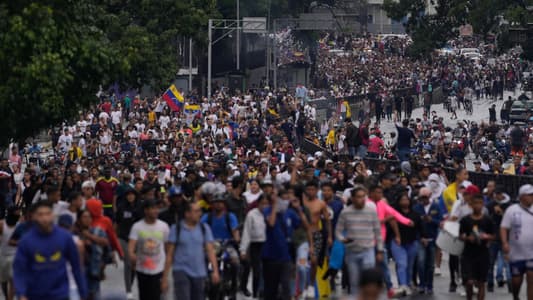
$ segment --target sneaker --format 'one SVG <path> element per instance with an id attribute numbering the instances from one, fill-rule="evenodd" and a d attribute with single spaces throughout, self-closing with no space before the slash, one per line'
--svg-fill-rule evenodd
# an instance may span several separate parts
<path id="1" fill-rule="evenodd" d="M 434 275 L 437 276 L 441 276 L 442 272 L 441 274 L 441 269 L 438 267 L 436 267 L 434 271 Z"/>
<path id="2" fill-rule="evenodd" d="M 426 288 L 425 293 L 428 295 L 433 295 L 433 290 L 428 288 Z"/>
<path id="3" fill-rule="evenodd" d="M 395 292 L 393 288 L 392 288 L 388 290 L 387 293 L 388 299 L 391 299 L 395 297 Z"/>
<path id="4" fill-rule="evenodd" d="M 467 293 L 466 294 L 466 289 L 463 287 L 462 286 L 459 290 L 459 292 L 458 292 L 461 297 L 466 297 Z"/>
<path id="5" fill-rule="evenodd" d="M 305 298 L 313 298 L 314 300 L 315 296 L 315 288 L 311 286 L 309 286 L 305 292 Z"/>
<path id="6" fill-rule="evenodd" d="M 502 281 L 498 281 L 498 288 L 500 288 L 505 287 L 503 286 L 507 283 L 505 281 L 501 280 Z"/>
<path id="7" fill-rule="evenodd" d="M 129 292 L 128 294 L 127 292 L 126 298 L 129 300 L 134 300 L 134 298 L 133 293 Z"/>
<path id="8" fill-rule="evenodd" d="M 450 293 L 455 293 L 457 289 L 457 285 L 450 285 L 449 290 Z"/>
<path id="9" fill-rule="evenodd" d="M 247 290 L 249 289 L 244 288 L 242 289 L 241 290 L 242 294 L 246 297 L 250 297 L 251 295 L 250 291 Z"/>
<path id="10" fill-rule="evenodd" d="M 406 296 L 410 296 L 412 293 L 412 291 L 410 287 L 408 286 L 404 286 L 400 287 L 403 292 L 405 295 Z"/>

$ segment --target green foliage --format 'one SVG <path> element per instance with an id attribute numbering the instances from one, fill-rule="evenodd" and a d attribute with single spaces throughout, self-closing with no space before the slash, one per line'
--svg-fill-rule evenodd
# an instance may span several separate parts
<path id="1" fill-rule="evenodd" d="M 6 145 L 11 137 L 21 139 L 33 135 L 36 131 L 49 125 L 60 121 L 93 101 L 99 84 L 108 82 L 112 79 L 107 75 L 128 70 L 122 69 L 116 58 L 118 53 L 107 46 L 105 35 L 102 31 L 90 25 L 90 17 L 85 13 L 92 9 L 89 5 L 75 1 L 63 1 L 17 2 L 2 5 L 0 9 L 0 70 L 0 113 L 2 117 L 0 124 L 3 133 L 0 138 L 0 145 Z"/>
<path id="2" fill-rule="evenodd" d="M 383 8 L 391 19 L 400 21 L 408 15 L 406 26 L 407 32 L 413 36 L 413 45 L 409 51 L 413 56 L 426 56 L 436 48 L 442 47 L 445 42 L 456 35 L 458 27 L 465 24 L 472 24 L 475 34 L 479 34 L 486 38 L 490 32 L 497 33 L 502 15 L 507 21 L 525 25 L 533 16 L 525 10 L 525 6 L 533 4 L 533 0 L 520 1 L 512 0 L 430 0 L 435 4 L 436 14 L 430 15 L 425 15 L 426 5 L 426 0 L 385 0 Z"/>
<path id="3" fill-rule="evenodd" d="M 217 15 L 215 0 L 196 0 L 186 1 L 164 0 L 44 0 L 38 1 L 18 0 L 14 1 L 3 1 L 0 7 L 0 113 L 3 117 L 0 121 L 1 130 L 0 145 L 6 145 L 11 137 L 20 142 L 52 124 L 56 124 L 75 115 L 81 109 L 97 101 L 95 94 L 100 85 L 106 86 L 117 81 L 127 87 L 140 87 L 147 84 L 155 88 L 163 88 L 173 79 L 178 67 L 176 57 L 178 36 L 190 36 L 197 40 L 197 45 L 205 44 L 207 20 Z"/>

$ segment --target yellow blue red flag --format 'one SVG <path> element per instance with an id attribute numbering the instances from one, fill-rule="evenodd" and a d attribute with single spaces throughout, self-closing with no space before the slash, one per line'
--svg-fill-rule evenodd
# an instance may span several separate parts
<path id="1" fill-rule="evenodd" d="M 178 91 L 174 84 L 172 84 L 165 92 L 163 95 L 163 98 L 166 102 L 169 107 L 174 111 L 178 111 L 182 110 L 185 102 L 184 103 L 184 98 L 182 94 Z"/>

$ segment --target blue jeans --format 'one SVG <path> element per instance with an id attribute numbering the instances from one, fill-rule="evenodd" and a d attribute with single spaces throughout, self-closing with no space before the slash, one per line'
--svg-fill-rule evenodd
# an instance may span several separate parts
<path id="1" fill-rule="evenodd" d="M 398 149 L 397 154 L 400 161 L 400 162 L 407 161 L 409 160 L 410 150 L 411 149 Z"/>
<path id="2" fill-rule="evenodd" d="M 419 245 L 417 263 L 419 279 L 419 287 L 430 290 L 433 290 L 433 283 L 435 262 L 435 258 L 436 246 L 434 241 L 429 242 L 427 246 Z"/>
<path id="3" fill-rule="evenodd" d="M 371 248 L 361 252 L 346 251 L 344 259 L 348 270 L 350 289 L 350 294 L 357 294 L 357 290 L 359 279 L 359 275 L 362 270 L 373 268 L 375 265 L 375 249 Z"/>
<path id="4" fill-rule="evenodd" d="M 418 240 L 408 244 L 399 245 L 394 241 L 392 241 L 390 246 L 392 254 L 396 263 L 397 275 L 399 286 L 409 286 L 411 282 L 414 264 L 418 253 Z"/>
<path id="5" fill-rule="evenodd" d="M 487 281 L 489 286 L 494 286 L 494 266 L 497 262 L 497 272 L 496 277 L 497 281 L 503 281 L 503 271 L 505 271 L 505 277 L 508 282 L 510 282 L 511 276 L 510 268 L 508 263 L 503 259 L 502 254 L 502 249 L 501 242 L 492 242 L 489 249 L 490 253 L 490 260 L 489 271 Z"/>
<path id="6" fill-rule="evenodd" d="M 366 156 L 368 147 L 364 145 L 360 145 L 358 149 L 358 151 L 357 155 L 361 158 L 365 158 Z"/>
<path id="7" fill-rule="evenodd" d="M 348 147 L 350 157 L 352 158 L 356 156 L 357 153 L 356 152 L 357 147 L 350 147 L 352 146 Z"/>
<path id="8" fill-rule="evenodd" d="M 391 279 L 390 272 L 388 265 L 388 259 L 387 248 L 385 248 L 383 252 L 383 259 L 379 266 L 381 269 L 383 273 L 385 282 L 387 289 L 388 290 L 392 288 L 393 286 Z"/>

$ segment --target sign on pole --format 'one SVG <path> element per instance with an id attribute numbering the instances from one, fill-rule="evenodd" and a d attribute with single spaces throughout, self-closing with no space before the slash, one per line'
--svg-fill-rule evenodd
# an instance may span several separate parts
<path id="1" fill-rule="evenodd" d="M 266 17 L 243 17 L 242 22 L 242 32 L 245 33 L 256 33 L 260 34 L 262 33 L 266 33 L 267 29 L 266 23 Z"/>

